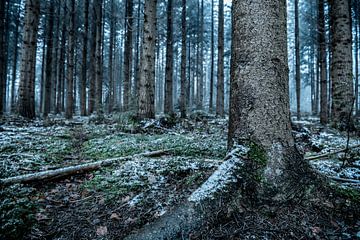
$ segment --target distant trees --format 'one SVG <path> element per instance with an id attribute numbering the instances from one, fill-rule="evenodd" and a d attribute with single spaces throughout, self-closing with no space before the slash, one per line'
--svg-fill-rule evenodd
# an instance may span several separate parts
<path id="1" fill-rule="evenodd" d="M 166 59 L 165 80 L 165 86 L 164 107 L 164 112 L 165 114 L 169 114 L 173 113 L 173 0 L 168 0 L 167 7 L 167 29 L 166 50 Z"/>
<path id="2" fill-rule="evenodd" d="M 4 111 L 4 107 L 6 100 L 5 93 L 6 95 L 6 63 L 7 59 L 5 58 L 6 54 L 6 50 L 5 43 L 6 43 L 5 34 L 6 30 L 5 25 L 5 10 L 6 2 L 8 1 L 2 0 L 0 3 L 0 94 L 1 92 L 0 101 L 0 116 L 2 115 Z"/>

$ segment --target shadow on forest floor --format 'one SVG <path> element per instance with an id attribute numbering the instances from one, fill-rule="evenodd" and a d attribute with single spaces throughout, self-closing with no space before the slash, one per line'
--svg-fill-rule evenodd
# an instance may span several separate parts
<path id="1" fill-rule="evenodd" d="M 2 120 L 0 127 L 0 178 L 47 170 L 110 158 L 132 155 L 144 152 L 165 149 L 171 149 L 169 154 L 158 157 L 137 157 L 96 171 L 55 180 L 42 181 L 31 184 L 17 184 L 0 189 L 0 204 L 1 220 L 0 239 L 121 239 L 132 231 L 159 217 L 187 198 L 221 163 L 226 153 L 227 121 L 202 114 L 195 114 L 188 120 L 169 118 L 139 122 L 129 115 L 123 114 L 100 119 L 91 117 L 79 118 L 69 121 L 60 118 L 48 120 L 27 121 L 9 117 Z M 360 173 L 359 147 L 355 147 L 344 156 L 343 152 L 326 156 L 311 162 L 315 169 L 334 180 L 335 192 L 348 197 L 337 199 L 335 203 L 326 200 L 330 196 L 314 196 L 310 203 L 304 204 L 300 201 L 295 205 L 284 206 L 275 213 L 263 213 L 253 210 L 234 211 L 227 219 L 209 219 L 209 222 L 217 222 L 216 226 L 190 236 L 191 239 L 305 239 L 360 239 L 359 201 Z M 310 118 L 300 122 L 293 121 L 294 134 L 300 150 L 307 156 L 320 155 L 346 147 L 346 137 L 333 129 L 320 126 L 317 119 Z M 348 146 L 360 145 L 360 140 L 352 136 Z"/>

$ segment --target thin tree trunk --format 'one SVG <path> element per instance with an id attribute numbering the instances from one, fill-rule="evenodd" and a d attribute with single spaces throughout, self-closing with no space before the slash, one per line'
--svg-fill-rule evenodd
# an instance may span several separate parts
<path id="1" fill-rule="evenodd" d="M 198 111 L 203 109 L 203 104 L 204 92 L 203 87 L 204 89 L 204 75 L 203 73 L 204 69 L 203 65 L 204 57 L 204 0 L 201 0 L 200 9 L 200 34 L 199 40 L 200 44 L 199 57 L 198 67 L 199 65 L 198 74 L 197 94 L 197 107 Z"/>
<path id="2" fill-rule="evenodd" d="M 186 58 L 187 60 L 186 51 L 186 0 L 182 0 L 182 35 L 181 46 L 182 44 L 181 51 L 181 74 L 180 79 L 181 79 L 180 100 L 180 106 L 181 118 L 186 118 L 186 101 L 187 97 L 186 91 L 187 93 L 186 76 Z"/>
<path id="3" fill-rule="evenodd" d="M 211 54 L 210 73 L 210 80 L 209 99 L 209 112 L 212 113 L 213 111 L 213 98 L 214 92 L 213 94 L 214 82 L 214 41 L 214 0 L 212 0 L 211 9 Z"/>
<path id="4" fill-rule="evenodd" d="M 219 8 L 218 19 L 219 23 L 218 30 L 218 67 L 217 88 L 216 109 L 216 114 L 221 117 L 225 116 L 224 115 L 224 5 L 223 0 L 219 0 Z"/>
<path id="5" fill-rule="evenodd" d="M 65 65 L 66 45 L 66 32 L 67 24 L 65 20 L 67 16 L 67 6 L 66 1 L 64 1 L 63 10 L 63 20 L 61 34 L 60 54 L 59 65 L 58 64 L 59 69 L 58 71 L 57 88 L 56 113 L 59 113 L 64 111 L 64 95 L 65 75 Z"/>
<path id="6" fill-rule="evenodd" d="M 296 90 L 296 103 L 297 119 L 300 120 L 301 116 L 301 85 L 300 66 L 301 65 L 300 58 L 300 40 L 299 33 L 300 35 L 299 24 L 299 0 L 295 0 L 295 57 L 296 61 L 295 66 L 296 72 L 295 76 Z"/>
<path id="7" fill-rule="evenodd" d="M 16 110 L 16 86 L 15 88 L 16 82 L 17 71 L 18 59 L 18 50 L 19 34 L 20 18 L 21 6 L 19 2 L 18 11 L 16 17 L 15 24 L 16 24 L 15 28 L 14 45 L 14 51 L 13 55 L 14 55 L 12 71 L 11 93 L 11 112 L 15 112 Z"/>
<path id="8" fill-rule="evenodd" d="M 88 107 L 88 115 L 92 114 L 95 110 L 96 80 L 96 76 L 95 78 L 96 72 L 96 66 L 95 68 L 96 62 L 96 43 L 97 45 L 96 38 L 96 21 L 97 16 L 96 11 L 97 6 L 96 5 L 95 0 L 93 0 L 92 5 L 92 24 L 90 44 L 90 56 L 89 77 L 89 86 Z"/>
<path id="9" fill-rule="evenodd" d="M 74 73 L 74 67 L 75 61 L 74 63 L 75 49 L 75 0 L 71 0 L 70 5 L 70 19 L 69 40 L 69 46 L 67 71 L 67 75 L 66 98 L 66 117 L 67 119 L 71 119 L 73 115 L 73 100 L 74 102 L 73 95 Z"/>
<path id="10" fill-rule="evenodd" d="M 19 114 L 24 117 L 31 119 L 35 117 L 35 72 L 36 58 L 37 40 L 37 36 L 40 12 L 40 0 L 27 0 L 26 3 L 25 24 L 24 28 L 23 45 L 22 51 L 21 70 L 20 82 L 19 91 L 19 99 L 18 106 Z"/>
<path id="11" fill-rule="evenodd" d="M 134 103 L 135 107 L 137 105 L 138 93 L 138 85 L 139 71 L 140 53 L 140 49 L 141 29 L 141 20 L 140 22 L 141 14 L 141 0 L 138 1 L 137 18 L 137 28 L 135 46 L 135 52 L 134 75 L 134 83 L 132 91 L 133 96 L 135 100 Z M 137 107 L 134 108 L 137 109 Z"/>
<path id="12" fill-rule="evenodd" d="M 141 57 L 141 64 L 140 73 L 139 88 L 138 111 L 138 116 L 140 119 L 149 118 L 155 118 L 154 94 L 155 90 L 155 62 L 156 40 L 156 24 L 157 0 L 145 0 L 144 19 L 144 32 Z"/>
<path id="13" fill-rule="evenodd" d="M 80 115 L 85 117 L 86 113 L 86 92 L 87 72 L 87 59 L 88 47 L 88 43 L 89 15 L 89 0 L 85 0 L 84 3 L 84 28 L 83 39 L 82 60 L 81 80 L 80 83 Z"/>
<path id="14" fill-rule="evenodd" d="M 49 2 L 48 9 L 46 36 L 46 58 L 45 79 L 44 86 L 43 105 L 42 103 L 43 109 L 43 117 L 47 117 L 50 112 L 51 102 L 52 85 L 53 83 L 52 74 L 52 70 L 53 64 L 52 66 L 53 54 L 52 56 L 53 48 L 53 37 L 54 17 L 55 7 L 53 3 Z"/>
<path id="15" fill-rule="evenodd" d="M 6 39 L 5 38 L 5 30 L 6 32 L 5 25 L 5 12 L 6 2 L 7 1 L 3 0 L 0 3 L 0 53 L 0 94 L 1 92 L 0 101 L 0 116 L 3 114 L 4 110 L 4 105 L 5 105 L 4 101 L 5 99 L 4 95 L 5 89 L 4 91 L 5 86 L 6 76 L 6 63 L 7 59 L 5 57 L 6 55 L 5 50 L 6 52 L 5 43 Z"/>
<path id="16" fill-rule="evenodd" d="M 356 31 L 355 38 L 355 114 L 358 115 L 359 113 L 359 24 L 360 19 L 358 19 L 357 24 L 356 26 L 355 24 L 355 33 Z M 360 15 L 359 11 L 357 14 Z M 358 5 L 357 7 L 359 7 Z"/>
<path id="17" fill-rule="evenodd" d="M 114 0 L 111 0 L 110 7 L 111 7 L 110 24 L 110 34 L 109 53 L 109 98 L 108 111 L 110 114 L 113 110 L 114 102 L 114 77 L 113 62 L 115 35 L 115 5 Z"/>
<path id="18" fill-rule="evenodd" d="M 167 43 L 166 50 L 166 60 L 165 81 L 165 88 L 164 109 L 164 113 L 167 114 L 172 114 L 173 112 L 173 20 L 172 22 L 173 16 L 173 0 L 168 0 L 167 13 L 167 36 L 166 45 Z"/>
<path id="19" fill-rule="evenodd" d="M 59 66 L 58 68 L 59 62 L 58 58 L 59 52 L 59 46 L 60 24 L 61 20 L 60 19 L 61 9 L 61 5 L 59 1 L 57 1 L 56 4 L 56 16 L 55 14 L 56 19 L 56 23 L 54 31 L 54 45 L 52 55 L 53 60 L 52 61 L 52 90 L 51 96 L 50 111 L 52 112 L 56 112 L 56 106 L 57 94 L 58 88 L 57 90 L 58 84 L 57 80 L 58 82 Z"/>
<path id="20" fill-rule="evenodd" d="M 102 112 L 102 16 L 103 4 L 103 0 L 96 0 L 96 41 L 95 62 L 95 78 L 96 90 L 95 99 L 96 97 L 95 105 L 97 113 L 97 114 L 101 114 Z"/>

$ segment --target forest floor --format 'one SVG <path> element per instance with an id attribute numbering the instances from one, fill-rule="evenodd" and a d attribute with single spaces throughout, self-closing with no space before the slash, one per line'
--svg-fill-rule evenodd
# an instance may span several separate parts
<path id="1" fill-rule="evenodd" d="M 133 155 L 156 150 L 170 150 L 165 154 L 155 157 L 143 157 L 137 156 L 94 171 L 53 180 L 45 180 L 29 184 L 16 184 L 9 186 L 0 186 L 0 239 L 121 239 L 145 224 L 153 221 L 183 201 L 210 176 L 221 163 L 227 152 L 227 120 L 219 119 L 199 112 L 190 116 L 189 120 L 159 118 L 158 120 L 138 122 L 128 114 L 124 114 L 102 117 L 75 118 L 70 121 L 59 118 L 31 121 L 8 116 L 0 120 L 0 178 L 4 179 L 13 176 L 60 168 L 110 158 Z M 307 156 L 315 156 L 333 152 L 350 146 L 350 151 L 330 155 L 311 161 L 311 165 L 318 171 L 329 178 L 336 192 L 346 198 L 337 198 L 335 202 L 327 200 L 330 196 L 314 196 L 310 202 L 304 203 L 300 201 L 294 206 L 285 206 L 273 215 L 265 216 L 256 212 L 246 210 L 235 213 L 204 232 L 195 233 L 190 239 L 360 239 L 360 220 L 359 212 L 360 192 L 360 138 L 352 134 L 347 144 L 347 135 L 333 129 L 320 126 L 317 118 L 308 118 L 303 121 L 293 122 L 294 133 L 299 149 Z"/>

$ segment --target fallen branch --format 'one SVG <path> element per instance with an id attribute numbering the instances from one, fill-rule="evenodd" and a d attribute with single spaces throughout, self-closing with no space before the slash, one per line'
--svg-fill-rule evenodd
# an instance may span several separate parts
<path id="1" fill-rule="evenodd" d="M 36 173 L 28 174 L 2 179 L 0 179 L 0 185 L 8 185 L 18 183 L 26 183 L 43 180 L 48 179 L 54 179 L 75 174 L 87 172 L 99 169 L 103 167 L 109 166 L 115 163 L 115 162 L 124 161 L 134 158 L 139 157 L 153 157 L 160 156 L 169 152 L 171 150 L 161 150 L 157 151 L 136 154 L 135 155 L 116 158 L 101 160 L 99 161 L 72 166 L 67 167 L 54 170 L 50 170 Z"/>
<path id="2" fill-rule="evenodd" d="M 338 177 L 330 177 L 332 180 L 340 182 L 345 182 L 349 183 L 360 184 L 360 180 L 350 179 L 346 179 Z"/>
<path id="3" fill-rule="evenodd" d="M 313 160 L 317 160 L 326 158 L 332 155 L 347 151 L 350 149 L 352 149 L 360 147 L 360 143 L 359 145 L 356 145 L 346 148 L 332 152 L 319 155 L 313 156 L 304 157 L 306 158 L 304 159 L 310 161 Z"/>

